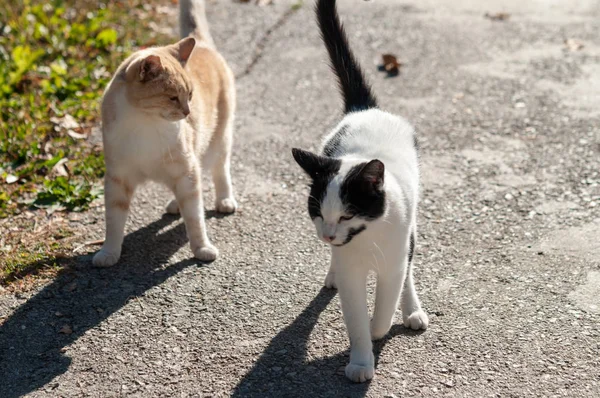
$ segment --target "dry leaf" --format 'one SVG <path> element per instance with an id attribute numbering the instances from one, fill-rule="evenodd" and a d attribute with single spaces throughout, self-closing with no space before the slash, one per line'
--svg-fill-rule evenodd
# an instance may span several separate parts
<path id="1" fill-rule="evenodd" d="M 568 51 L 576 51 L 581 50 L 584 46 L 584 44 L 580 41 L 576 39 L 565 39 L 564 43 Z"/>
<path id="2" fill-rule="evenodd" d="M 73 333 L 73 332 L 72 328 L 68 325 L 64 325 L 59 331 L 59 333 L 69 335 Z"/>
<path id="3" fill-rule="evenodd" d="M 87 138 L 87 136 L 86 134 L 82 134 L 78 133 L 71 129 L 69 129 L 68 131 L 67 129 L 67 134 L 71 137 L 75 139 L 82 139 Z"/>
<path id="4" fill-rule="evenodd" d="M 485 17 L 493 21 L 504 21 L 509 19 L 511 14 L 503 12 L 499 12 L 497 13 L 492 13 L 494 14 L 486 13 L 484 15 Z"/>
<path id="5" fill-rule="evenodd" d="M 75 282 L 71 282 L 65 289 L 66 291 L 71 292 L 72 292 L 77 289 L 77 283 Z"/>
<path id="6" fill-rule="evenodd" d="M 395 76 L 399 74 L 399 69 L 402 65 L 397 59 L 397 57 L 392 54 L 383 54 L 382 57 L 383 65 L 382 63 L 383 68 L 388 74 L 390 76 Z"/>
<path id="7" fill-rule="evenodd" d="M 53 117 L 49 120 L 56 125 L 61 129 L 69 130 L 70 129 L 77 129 L 81 126 L 79 124 L 72 115 L 68 114 L 67 114 L 62 118 Z"/>
<path id="8" fill-rule="evenodd" d="M 52 169 L 52 174 L 60 176 L 68 177 L 69 175 L 68 171 L 65 164 L 68 162 L 68 158 L 63 158 L 57 162 L 55 166 Z"/>

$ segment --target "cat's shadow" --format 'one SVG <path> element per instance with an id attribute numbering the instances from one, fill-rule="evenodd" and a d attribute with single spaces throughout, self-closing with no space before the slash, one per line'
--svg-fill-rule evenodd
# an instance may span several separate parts
<path id="1" fill-rule="evenodd" d="M 159 285 L 187 267 L 203 264 L 194 259 L 187 259 L 165 267 L 173 255 L 188 242 L 183 222 L 171 227 L 180 217 L 165 215 L 158 220 L 126 236 L 122 256 L 118 264 L 109 268 L 94 268 L 91 264 L 91 255 L 83 255 L 61 260 L 66 265 L 52 282 L 26 301 L 0 324 L 0 397 L 7 398 L 19 397 L 44 387 L 67 370 L 71 363 L 71 358 L 63 351 L 89 330 L 97 326 L 133 299 L 142 295 L 149 289 Z"/>
<path id="2" fill-rule="evenodd" d="M 368 391 L 370 383 L 352 383 L 343 375 L 343 370 L 349 359 L 349 352 L 345 351 L 336 355 L 313 360 L 307 360 L 309 338 L 321 314 L 325 310 L 337 293 L 336 290 L 322 288 L 318 294 L 296 319 L 274 337 L 254 365 L 237 385 L 231 396 L 240 398 L 250 397 L 364 397 Z M 389 340 L 399 335 L 417 335 L 423 332 L 410 330 L 401 325 L 394 325 L 385 337 L 373 343 L 377 371 L 377 365 L 381 351 Z"/>

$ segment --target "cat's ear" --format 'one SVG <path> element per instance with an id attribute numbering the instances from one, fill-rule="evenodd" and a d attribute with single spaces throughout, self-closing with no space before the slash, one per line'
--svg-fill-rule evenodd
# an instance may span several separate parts
<path id="1" fill-rule="evenodd" d="M 383 188 L 384 180 L 385 168 L 384 163 L 376 159 L 372 160 L 365 165 L 360 172 L 361 180 L 365 181 L 375 188 L 375 189 L 380 190 Z"/>
<path id="2" fill-rule="evenodd" d="M 150 55 L 143 59 L 140 65 L 139 76 L 139 80 L 142 82 L 147 82 L 152 80 L 156 78 L 161 72 L 163 68 L 160 57 L 156 55 Z"/>
<path id="3" fill-rule="evenodd" d="M 321 174 L 335 172 L 335 169 L 339 169 L 338 160 L 317 155 L 311 152 L 296 148 L 292 148 L 292 152 L 293 156 L 296 161 L 311 178 L 315 179 Z"/>
<path id="4" fill-rule="evenodd" d="M 196 40 L 192 37 L 188 37 L 181 40 L 172 46 L 172 52 L 175 57 L 183 64 L 187 62 L 196 44 Z"/>

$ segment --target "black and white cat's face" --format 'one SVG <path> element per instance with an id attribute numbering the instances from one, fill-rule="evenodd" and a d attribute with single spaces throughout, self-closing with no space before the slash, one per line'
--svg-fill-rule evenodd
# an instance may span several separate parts
<path id="1" fill-rule="evenodd" d="M 308 204 L 309 214 L 315 225 L 319 239 L 329 244 L 336 246 L 343 246 L 351 242 L 355 236 L 359 235 L 369 228 L 369 224 L 379 218 L 385 213 L 384 166 L 382 162 L 378 160 L 356 164 L 346 164 L 341 160 L 317 155 L 310 152 L 298 149 L 292 149 L 293 155 L 296 161 L 312 179 Z"/>

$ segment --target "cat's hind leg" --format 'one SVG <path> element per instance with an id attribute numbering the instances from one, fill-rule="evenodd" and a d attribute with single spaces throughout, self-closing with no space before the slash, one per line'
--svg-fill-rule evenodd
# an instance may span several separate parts
<path id="1" fill-rule="evenodd" d="M 416 237 L 414 232 L 412 232 L 410 238 L 408 260 L 408 271 L 407 269 L 401 300 L 401 307 L 403 315 L 403 322 L 405 327 L 415 330 L 423 329 L 427 329 L 429 321 L 427 315 L 421 306 L 414 283 L 412 272 L 413 257 L 415 246 Z"/>
<path id="2" fill-rule="evenodd" d="M 165 209 L 168 214 L 171 214 L 176 215 L 180 213 L 178 204 L 176 199 L 172 199 L 168 204 Z"/>
<path id="3" fill-rule="evenodd" d="M 234 196 L 230 168 L 231 155 L 233 138 L 235 103 L 235 93 L 231 92 L 219 101 L 219 115 L 216 130 L 207 152 L 208 157 L 204 163 L 212 169 L 212 176 L 216 194 L 216 200 L 215 207 L 218 212 L 228 214 L 235 212 L 238 206 Z"/>

